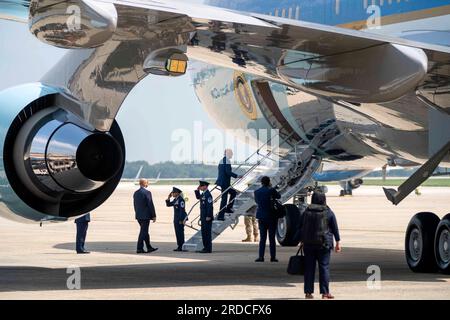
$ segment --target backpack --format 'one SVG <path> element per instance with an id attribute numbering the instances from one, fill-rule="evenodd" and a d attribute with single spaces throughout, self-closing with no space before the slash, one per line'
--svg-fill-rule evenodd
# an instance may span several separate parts
<path id="1" fill-rule="evenodd" d="M 314 205 L 310 205 L 303 214 L 303 222 L 301 230 L 302 242 L 307 245 L 323 246 L 324 248 L 326 245 L 326 236 L 329 232 L 328 221 L 328 208 L 325 206 Z"/>

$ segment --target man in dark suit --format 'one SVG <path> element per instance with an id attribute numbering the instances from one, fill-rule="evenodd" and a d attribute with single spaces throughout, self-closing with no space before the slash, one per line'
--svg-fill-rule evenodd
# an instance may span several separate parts
<path id="1" fill-rule="evenodd" d="M 260 232 L 259 253 L 259 257 L 254 262 L 264 262 L 265 249 L 267 237 L 267 232 L 269 235 L 271 262 L 279 262 L 276 258 L 276 246 L 275 239 L 278 220 L 272 211 L 272 203 L 273 199 L 280 199 L 281 196 L 276 189 L 271 187 L 270 177 L 264 176 L 261 180 L 262 187 L 258 189 L 254 192 L 255 201 L 257 205 L 256 219 L 258 219 Z"/>
<path id="2" fill-rule="evenodd" d="M 202 253 L 212 253 L 212 222 L 214 217 L 213 210 L 213 199 L 211 194 L 208 189 L 209 183 L 205 181 L 199 181 L 199 186 L 195 192 L 196 198 L 200 200 L 200 210 L 201 228 L 203 244 L 204 248 L 197 252 Z"/>
<path id="3" fill-rule="evenodd" d="M 76 250 L 77 254 L 87 254 L 91 253 L 89 252 L 85 249 L 85 241 L 90 220 L 90 214 L 88 213 L 76 219 L 75 220 L 76 225 L 77 229 L 76 236 Z"/>
<path id="4" fill-rule="evenodd" d="M 233 156 L 233 151 L 230 149 L 226 149 L 224 153 L 224 157 L 220 162 L 218 166 L 218 177 L 215 184 L 221 188 L 222 194 L 220 206 L 220 210 L 216 219 L 224 221 L 225 213 L 233 213 L 233 208 L 234 200 L 236 196 L 236 190 L 231 187 L 231 178 L 238 178 L 242 177 L 231 171 L 233 170 L 230 161 Z M 229 199 L 227 198 L 229 194 Z"/>
<path id="5" fill-rule="evenodd" d="M 187 220 L 187 215 L 185 209 L 185 201 L 182 195 L 182 190 L 175 187 L 173 187 L 172 191 L 166 200 L 166 207 L 174 207 L 174 216 L 173 220 L 176 237 L 177 243 L 177 248 L 173 251 L 183 251 L 182 247 L 185 241 L 184 232 L 184 227 Z"/>
<path id="6" fill-rule="evenodd" d="M 140 179 L 139 183 L 141 187 L 133 194 L 135 217 L 138 222 L 140 226 L 140 231 L 137 244 L 137 254 L 146 253 L 150 253 L 157 250 L 159 248 L 153 248 L 150 243 L 149 229 L 150 221 L 156 222 L 156 214 L 152 198 L 151 192 L 146 189 L 148 186 L 148 181 L 144 179 Z M 146 245 L 148 251 L 144 251 L 144 242 Z"/>

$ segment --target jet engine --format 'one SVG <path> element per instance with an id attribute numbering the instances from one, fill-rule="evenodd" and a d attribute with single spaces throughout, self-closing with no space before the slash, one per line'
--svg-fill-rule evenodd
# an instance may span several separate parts
<path id="1" fill-rule="evenodd" d="M 340 181 L 340 185 L 342 189 L 341 191 L 340 189 L 340 196 L 352 195 L 352 191 L 355 189 L 359 188 L 363 183 L 363 179 L 359 178 L 355 178 L 357 179 L 354 179 L 346 181 Z"/>
<path id="2" fill-rule="evenodd" d="M 0 144 L 3 156 L 0 162 L 0 216 L 15 219 L 22 217 L 29 221 L 59 221 L 86 213 L 96 208 L 110 196 L 119 182 L 124 168 L 125 150 L 122 134 L 116 121 L 108 132 L 100 132 L 65 108 L 66 103 L 74 103 L 57 90 L 38 83 L 34 83 L 11 88 L 0 92 Z"/>
<path id="3" fill-rule="evenodd" d="M 29 17 L 30 31 L 40 40 L 51 45 L 63 48 L 93 48 L 101 45 L 113 36 L 117 26 L 117 14 L 114 4 L 89 0 L 81 0 L 77 1 L 73 0 L 66 1 L 44 0 L 32 0 L 30 4 L 30 12 Z"/>
<path id="4" fill-rule="evenodd" d="M 363 179 L 357 178 L 359 179 L 356 179 L 349 181 L 350 186 L 352 189 L 356 189 L 360 187 L 363 183 Z"/>

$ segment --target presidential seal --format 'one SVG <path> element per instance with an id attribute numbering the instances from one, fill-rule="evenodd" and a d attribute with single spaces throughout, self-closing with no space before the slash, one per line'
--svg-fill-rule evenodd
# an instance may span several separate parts
<path id="1" fill-rule="evenodd" d="M 234 72 L 234 90 L 235 96 L 240 107 L 243 112 L 248 118 L 252 120 L 256 120 L 257 116 L 256 103 L 253 97 L 250 86 L 247 81 L 244 74 L 239 72 Z"/>

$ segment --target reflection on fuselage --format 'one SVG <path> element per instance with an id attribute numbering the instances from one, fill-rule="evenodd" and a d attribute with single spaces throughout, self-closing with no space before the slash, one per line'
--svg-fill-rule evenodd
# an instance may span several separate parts
<path id="1" fill-rule="evenodd" d="M 326 121 L 335 121 L 340 133 L 322 147 L 320 151 L 328 161 L 343 163 L 360 168 L 377 168 L 387 163 L 412 165 L 425 162 L 441 143 L 436 132 L 443 128 L 430 122 L 439 115 L 413 93 L 393 102 L 380 104 L 359 104 L 340 101 L 333 102 L 283 85 L 269 82 L 256 75 L 245 75 L 251 89 L 246 100 L 236 98 L 233 83 L 236 79 L 233 71 L 225 68 L 213 67 L 195 61 L 191 73 L 197 95 L 208 113 L 224 128 L 245 129 L 260 129 L 275 128 L 285 135 L 293 134 L 297 141 L 310 141 L 313 133 Z M 450 13 L 450 1 L 431 0 L 389 1 L 347 0 L 284 0 L 280 1 L 238 0 L 207 0 L 207 4 L 240 11 L 254 12 L 292 19 L 361 30 L 371 27 L 370 18 L 379 13 L 378 27 L 367 31 L 414 39 L 414 40 L 450 46 L 450 37 L 441 37 L 442 33 L 448 34 L 450 27 L 450 19 L 445 19 Z M 442 76 L 446 72 L 439 72 L 438 79 L 431 72 L 419 92 L 427 99 L 434 102 L 440 102 L 441 108 L 448 108 L 448 87 L 449 79 Z M 431 69 L 440 70 L 448 67 L 448 62 L 434 63 L 434 57 L 430 61 Z M 246 59 L 240 54 L 236 54 L 235 64 L 245 67 Z M 254 118 L 249 117 L 245 110 L 255 104 Z M 210 48 L 212 52 L 226 50 L 220 46 L 221 40 L 217 39 L 216 51 Z M 444 160 L 443 165 L 450 165 L 450 158 Z M 374 4 L 381 11 L 373 12 Z M 435 92 L 443 92 L 438 97 Z"/>
<path id="2" fill-rule="evenodd" d="M 192 66 L 191 73 L 195 90 L 206 111 L 222 128 L 237 129 L 279 129 L 285 137 L 294 131 L 297 142 L 310 142 L 318 130 L 325 125 L 335 122 L 339 132 L 334 138 L 322 145 L 319 151 L 329 162 L 344 164 L 348 167 L 363 168 L 377 168 L 387 163 L 410 164 L 424 163 L 429 158 L 429 115 L 432 111 L 413 94 L 393 102 L 381 104 L 368 104 L 334 103 L 307 93 L 263 80 L 250 75 L 244 75 L 249 87 L 248 97 L 244 100 L 238 98 L 234 92 L 236 77 L 236 73 L 231 69 L 215 67 L 196 61 Z M 253 112 L 255 118 L 249 117 L 248 108 L 256 108 Z M 450 161 L 448 157 L 443 164 L 449 165 Z M 242 105 L 245 100 L 250 105 Z"/>

